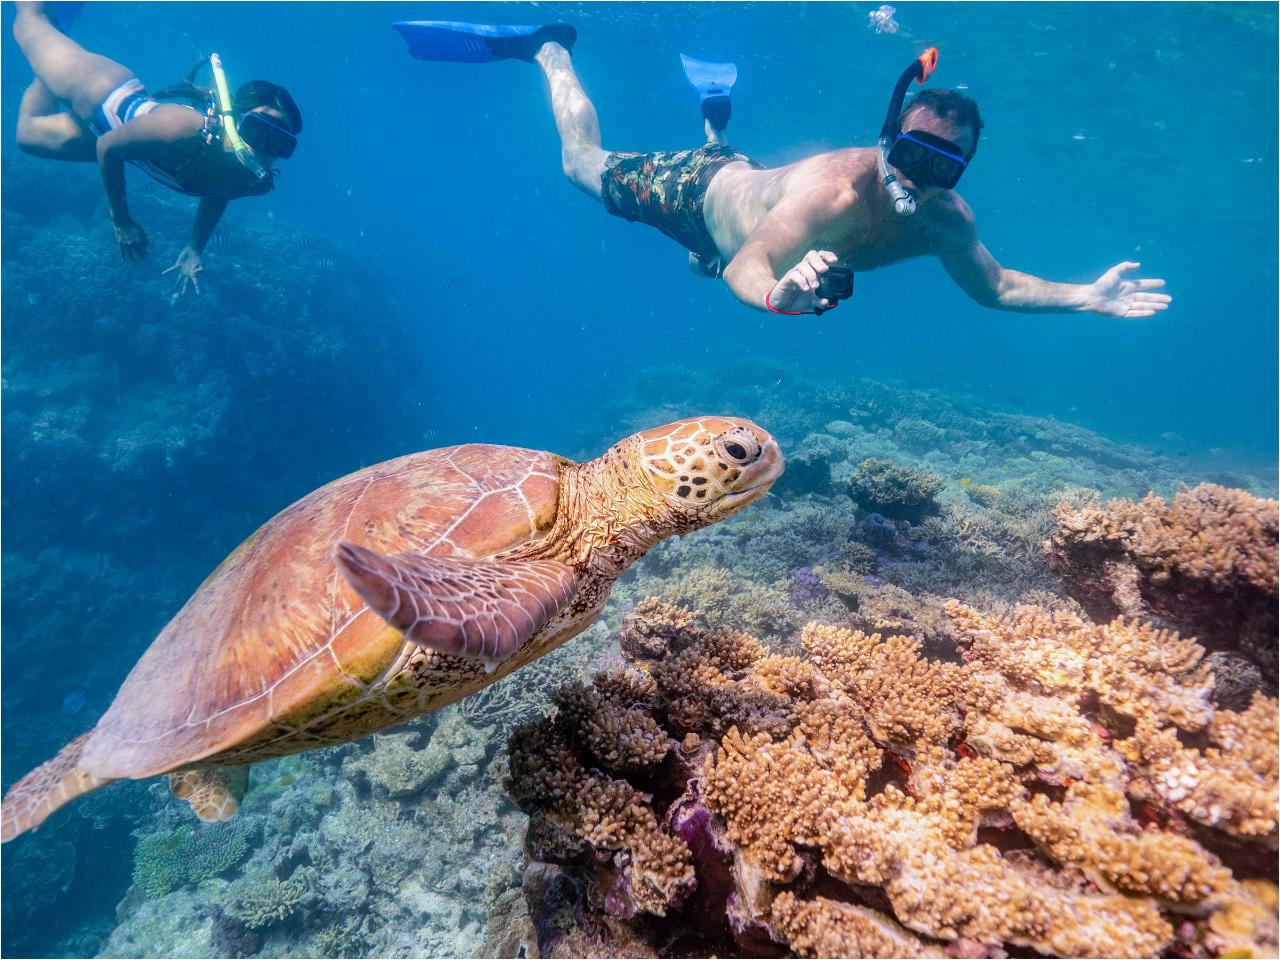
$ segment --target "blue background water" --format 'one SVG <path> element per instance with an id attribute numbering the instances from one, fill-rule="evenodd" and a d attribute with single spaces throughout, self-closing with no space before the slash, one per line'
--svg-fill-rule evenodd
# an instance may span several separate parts
<path id="1" fill-rule="evenodd" d="M 5 421 L 5 786 L 93 720 L 154 632 L 220 557 L 272 511 L 337 473 L 420 447 L 477 438 L 575 452 L 585 422 L 601 441 L 610 433 L 596 409 L 632 388 L 636 371 L 671 361 L 720 378 L 725 410 L 760 379 L 873 376 L 963 392 L 992 406 L 1061 417 L 1105 433 L 1267 471 L 1276 450 L 1276 7 L 1250 4 L 899 4 L 897 35 L 867 29 L 868 4 L 579 4 L 91 4 L 73 26 L 79 42 L 128 64 L 153 89 L 181 77 L 201 53 L 220 52 L 235 84 L 256 76 L 287 84 L 306 117 L 301 144 L 270 197 L 233 204 L 221 232 L 234 237 L 277 228 L 319 237 L 380 266 L 387 297 L 351 311 L 350 327 L 387 366 L 362 355 L 346 376 L 314 387 L 336 398 L 322 425 L 306 421 L 280 438 L 298 451 L 260 450 L 270 468 L 228 493 L 222 477 L 245 470 L 243 449 L 213 449 L 170 470 L 164 499 L 126 472 L 84 491 L 65 476 L 34 477 Z M 989 249 L 1005 265 L 1056 280 L 1085 282 L 1125 258 L 1168 281 L 1172 310 L 1147 320 L 997 313 L 972 304 L 931 260 L 914 261 L 858 277 L 856 299 L 824 318 L 772 318 L 738 305 L 721 285 L 689 274 L 684 252 L 656 232 L 612 218 L 562 179 L 556 137 L 539 71 L 524 63 L 430 64 L 411 61 L 390 22 L 417 18 L 516 21 L 571 20 L 580 30 L 575 64 L 599 111 L 608 149 L 677 149 L 701 142 L 697 101 L 680 71 L 678 53 L 738 62 L 733 144 L 770 166 L 843 145 L 872 143 L 895 76 L 926 45 L 941 50 L 934 86 L 966 86 L 988 124 L 977 157 L 961 186 Z M 148 562 L 180 565 L 161 595 L 112 623 L 130 623 L 129 636 L 104 635 L 90 604 L 48 636 L 46 622 L 13 605 L 11 561 L 78 540 L 145 577 Z M 111 265 L 111 281 L 93 296 L 110 299 L 114 285 L 165 292 L 157 275 L 186 241 L 183 231 L 152 228 L 148 265 Z M 31 74 L 10 35 L 13 7 L 5 4 L 0 146 L 11 156 L 17 103 Z M 140 505 L 148 520 L 127 538 L 102 531 L 91 517 L 59 523 L 80 497 Z M 53 313 L 36 330 L 4 328 L 9 358 L 72 319 Z M 231 254 L 214 247 L 207 257 L 206 287 L 232 298 Z M 125 866 L 84 909 L 108 912 L 128 881 Z M 95 170 L 88 165 L 57 171 L 93 199 Z M 86 394 L 89 405 L 134 388 L 129 373 Z M 649 400 L 681 403 L 681 382 L 655 379 Z M 320 270 L 285 262 L 293 284 L 324 284 Z M 370 405 L 386 397 L 384 428 L 368 430 Z M 124 365 L 137 348 L 125 324 L 116 343 Z M 75 281 L 49 264 L 50 285 Z M 93 254 L 112 264 L 109 242 Z"/>

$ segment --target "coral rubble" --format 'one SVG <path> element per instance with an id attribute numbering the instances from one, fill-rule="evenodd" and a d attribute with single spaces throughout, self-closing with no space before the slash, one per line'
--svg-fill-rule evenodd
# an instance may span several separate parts
<path id="1" fill-rule="evenodd" d="M 739 631 L 703 627 L 690 612 L 650 599 L 630 614 L 623 650 L 642 670 L 614 671 L 563 691 L 558 714 L 520 729 L 511 739 L 511 792 L 532 816 L 526 847 L 535 884 L 526 883 L 542 955 L 607 955 L 619 937 L 656 955 L 761 955 L 782 951 L 808 956 L 999 956 L 1008 951 L 1061 955 L 1267 955 L 1275 952 L 1276 702 L 1260 694 L 1240 713 L 1214 707 L 1212 676 L 1198 643 L 1138 621 L 1093 624 L 1067 610 L 1021 606 L 990 616 L 955 602 L 946 606 L 964 663 L 928 661 L 917 640 L 812 622 L 802 633 L 803 656 L 779 656 Z"/>
<path id="2" fill-rule="evenodd" d="M 1074 509 L 1064 504 L 1056 513 L 1057 526 L 1043 548 L 1048 562 L 1072 596 L 1096 619 L 1108 619 L 1120 614 L 1154 619 L 1198 640 L 1208 648 L 1244 655 L 1262 670 L 1274 691 L 1277 674 L 1277 542 L 1279 522 L 1277 501 L 1256 498 L 1246 492 L 1206 483 L 1178 493 L 1168 502 L 1153 494 L 1137 502 L 1119 499 Z"/>

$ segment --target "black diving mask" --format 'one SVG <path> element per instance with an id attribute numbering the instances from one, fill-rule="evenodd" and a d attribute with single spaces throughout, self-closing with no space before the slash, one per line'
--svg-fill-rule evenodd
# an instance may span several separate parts
<path id="1" fill-rule="evenodd" d="M 247 112 L 242 114 L 237 125 L 240 136 L 255 153 L 264 154 L 281 159 L 289 159 L 296 149 L 297 141 L 295 134 L 270 117 L 259 112 Z"/>
<path id="2" fill-rule="evenodd" d="M 887 158 L 889 163 L 919 185 L 932 185 L 945 189 L 953 189 L 966 169 L 969 160 L 955 143 L 919 129 L 896 134 Z"/>

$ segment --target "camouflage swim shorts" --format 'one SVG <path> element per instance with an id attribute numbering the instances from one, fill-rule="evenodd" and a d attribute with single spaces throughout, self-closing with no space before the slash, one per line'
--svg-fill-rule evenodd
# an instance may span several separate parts
<path id="1" fill-rule="evenodd" d="M 714 175 L 729 162 L 745 161 L 757 168 L 762 167 L 729 145 L 707 144 L 697 149 L 655 153 L 610 153 L 602 177 L 602 199 L 608 212 L 632 222 L 639 221 L 657 228 L 695 254 L 705 272 L 718 277 L 720 254 L 707 228 L 703 211 L 703 197 Z"/>

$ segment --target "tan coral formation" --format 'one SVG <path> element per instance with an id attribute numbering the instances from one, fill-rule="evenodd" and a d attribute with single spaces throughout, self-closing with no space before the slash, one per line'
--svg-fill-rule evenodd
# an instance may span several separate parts
<path id="1" fill-rule="evenodd" d="M 1116 498 L 1103 507 L 1095 504 L 1076 510 L 1060 508 L 1055 515 L 1060 527 L 1054 536 L 1122 542 L 1126 550 L 1145 565 L 1168 576 L 1176 571 L 1224 585 L 1242 579 L 1271 594 L 1277 593 L 1277 501 L 1256 498 L 1245 491 L 1206 483 L 1177 493 L 1169 503 L 1152 493 L 1137 503 Z"/>
<path id="2" fill-rule="evenodd" d="M 1251 705 L 1242 713 L 1220 710 L 1206 729 L 1208 745 L 1205 749 L 1189 749 L 1180 743 L 1174 730 L 1160 727 L 1148 721 L 1139 722 L 1133 734 L 1116 745 L 1129 760 L 1146 771 L 1150 797 L 1174 807 L 1191 820 L 1241 838 L 1260 838 L 1274 847 L 1277 833 L 1277 720 L 1275 701 L 1255 692 Z M 1134 796 L 1148 797 L 1135 788 Z"/>
<path id="3" fill-rule="evenodd" d="M 1276 955 L 1275 877 L 1264 864 L 1276 849 L 1277 702 L 1260 693 L 1238 714 L 1212 705 L 1213 675 L 1197 642 L 1125 617 L 1098 626 L 1068 610 L 1023 606 L 985 615 L 954 601 L 946 609 L 965 662 L 945 664 L 924 658 L 919 640 L 812 623 L 803 632 L 800 657 L 781 657 L 739 630 L 708 630 L 688 611 L 645 599 L 627 623 L 645 673 L 615 671 L 561 695 L 559 717 L 527 728 L 511 742 L 515 795 L 535 798 L 550 818 L 571 832 L 634 872 L 638 909 L 703 929 L 718 909 L 725 937 L 767 936 L 805 956 L 997 955 L 1009 950 L 1061 956 Z M 627 727 L 653 737 L 653 728 L 632 718 L 646 712 L 679 746 L 641 780 L 658 798 L 588 767 Z M 717 840 L 708 848 L 655 811 L 692 803 L 710 814 Z M 706 864 L 719 856 L 734 895 L 709 906 L 698 883 L 716 883 Z M 615 875 L 606 863 L 592 883 L 599 901 Z M 695 919 L 680 918 L 685 896 L 696 897 Z"/>
<path id="4" fill-rule="evenodd" d="M 818 897 L 809 902 L 785 890 L 775 898 L 771 906 L 771 921 L 801 957 L 862 957 L 866 958 L 933 957 L 946 956 L 939 948 L 929 946 L 884 915 L 868 908 Z"/>
<path id="5" fill-rule="evenodd" d="M 608 776 L 595 765 L 614 771 L 632 770 L 660 763 L 670 748 L 668 737 L 643 706 L 651 702 L 655 687 L 651 679 L 634 671 L 610 671 L 597 674 L 590 686 L 572 682 L 561 689 L 556 699 L 562 715 L 522 726 L 513 734 L 508 751 L 511 775 L 507 788 L 517 799 L 537 804 L 551 822 L 600 851 L 617 852 L 628 873 L 630 889 L 638 908 L 660 916 L 681 890 L 691 886 L 693 874 L 688 847 L 680 840 L 661 830 L 648 798 L 625 780 Z"/>
<path id="6" fill-rule="evenodd" d="M 1245 657 L 1258 666 L 1274 687 L 1276 675 L 1278 540 L 1280 533 L 1280 503 L 1254 497 L 1246 492 L 1208 483 L 1178 493 L 1168 502 L 1153 494 L 1140 501 L 1112 500 L 1105 504 L 1060 504 L 1055 513 L 1056 528 L 1044 546 L 1045 557 L 1070 594 L 1099 623 L 1120 614 L 1151 619 L 1175 629 L 1185 637 L 1194 637 L 1207 647 Z M 1222 692 L 1227 700 L 1239 693 L 1230 687 Z"/>
<path id="7" fill-rule="evenodd" d="M 851 623 L 863 631 L 909 636 L 919 639 L 931 654 L 945 657 L 953 648 L 953 627 L 944 612 L 945 602 L 942 598 L 926 594 L 918 599 L 899 587 L 886 583 L 876 584 L 859 574 L 838 570 L 822 570 L 821 583 L 852 610 Z"/>
<path id="8" fill-rule="evenodd" d="M 1209 695 L 1214 681 L 1198 644 L 1134 620 L 1095 625 L 1067 611 L 1025 606 L 987 617 L 955 602 L 947 610 L 965 656 L 963 665 L 928 661 L 917 640 L 814 623 L 804 629 L 802 657 L 775 656 L 743 632 L 700 629 L 686 611 L 650 601 L 636 608 L 645 635 L 667 634 L 667 654 L 644 657 L 655 688 L 619 673 L 611 683 L 637 692 L 694 763 L 685 797 L 700 795 L 732 857 L 731 928 L 765 930 L 779 943 L 804 956 L 906 956 L 1026 949 L 1059 956 L 1148 955 L 1187 949 L 1236 956 L 1275 955 L 1275 882 L 1235 876 L 1229 861 L 1234 850 L 1275 851 L 1277 702 L 1260 694 L 1243 713 L 1215 709 Z M 583 769 L 565 740 L 558 749 L 544 726 L 541 743 L 512 748 L 513 778 L 528 783 L 540 748 L 558 772 L 533 790 L 565 827 L 608 849 L 637 844 L 671 852 L 660 864 L 668 885 L 689 879 L 688 847 L 635 809 L 646 809 L 646 795 L 583 772 L 590 786 L 564 787 L 564 768 Z M 649 912 L 664 886 L 650 883 Z"/>
<path id="9" fill-rule="evenodd" d="M 937 939 L 1019 944 L 1063 956 L 1101 953 L 1149 954 L 1171 939 L 1174 931 L 1153 902 L 1118 893 L 1090 893 L 1056 884 L 1047 866 L 1002 856 L 995 847 L 976 841 L 984 816 L 1011 810 L 1025 791 L 1010 765 L 988 757 L 957 757 L 947 744 L 962 728 L 965 708 L 980 708 L 992 699 L 988 692 L 968 682 L 965 668 L 922 661 L 916 641 L 812 624 L 806 628 L 803 647 L 837 691 L 833 698 L 800 705 L 800 723 L 786 740 L 774 743 L 765 733 L 746 739 L 731 730 L 705 772 L 707 805 L 726 821 L 727 835 L 737 848 L 739 877 L 759 876 L 774 884 L 789 883 L 802 872 L 801 848 L 817 847 L 825 870 L 848 883 L 881 885 L 893 906 L 894 919 L 910 930 Z M 892 784 L 868 800 L 867 775 L 880 768 L 885 753 L 879 745 L 893 745 L 897 757 L 912 756 L 903 790 Z M 813 716 L 841 717 L 838 729 L 812 734 Z M 792 942 L 800 953 L 813 948 Z"/>
<path id="10" fill-rule="evenodd" d="M 682 841 L 662 831 L 646 796 L 626 782 L 583 767 L 575 748 L 554 721 L 546 720 L 520 728 L 513 736 L 509 748 L 511 779 L 507 788 L 517 799 L 540 803 L 547 818 L 567 832 L 590 843 L 596 850 L 620 853 L 627 864 L 633 896 L 639 909 L 661 916 L 678 891 L 692 882 L 693 874 L 688 848 Z"/>
<path id="11" fill-rule="evenodd" d="M 568 728 L 576 732 L 588 752 L 610 771 L 621 772 L 630 768 L 651 766 L 661 761 L 668 751 L 668 737 L 646 709 L 653 696 L 655 685 L 651 679 L 635 672 L 611 671 L 597 675 L 591 686 L 574 681 L 562 687 L 555 697 L 555 702 Z"/>

